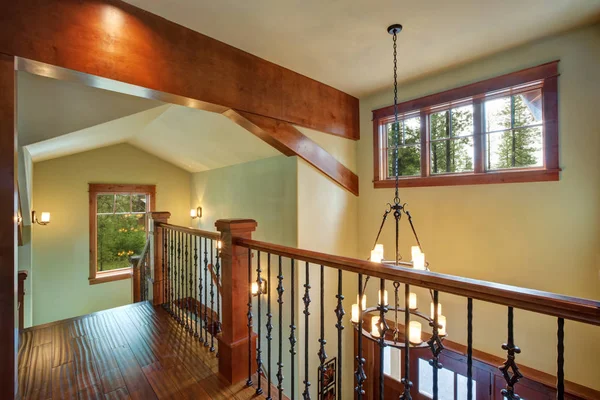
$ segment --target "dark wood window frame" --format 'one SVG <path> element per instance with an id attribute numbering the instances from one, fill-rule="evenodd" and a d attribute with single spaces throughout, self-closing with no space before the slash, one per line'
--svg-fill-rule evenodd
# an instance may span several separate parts
<path id="1" fill-rule="evenodd" d="M 90 256 L 89 261 L 89 285 L 131 278 L 132 274 L 131 268 L 127 268 L 111 271 L 102 272 L 97 271 L 97 218 L 96 214 L 97 208 L 97 195 L 108 193 L 130 193 L 147 194 L 150 198 L 150 211 L 155 211 L 156 199 L 156 185 L 116 184 L 95 184 L 89 183 L 89 252 Z"/>
<path id="2" fill-rule="evenodd" d="M 431 95 L 408 101 L 398 104 L 398 111 L 400 115 L 416 114 L 421 116 L 421 176 L 400 177 L 399 187 L 446 186 L 503 183 L 554 181 L 559 180 L 558 117 L 558 60 L 534 67 Z M 511 93 L 519 88 L 532 83 L 541 88 L 542 96 L 544 158 L 542 167 L 485 171 L 485 147 L 482 103 L 492 96 Z M 474 111 L 473 117 L 474 123 L 474 171 L 466 173 L 454 173 L 435 175 L 430 175 L 430 143 L 428 123 L 430 110 L 443 105 L 461 104 L 472 103 Z M 381 152 L 383 128 L 394 115 L 394 105 L 373 111 L 374 188 L 392 188 L 396 185 L 392 177 L 385 179 L 385 169 L 389 167 Z"/>

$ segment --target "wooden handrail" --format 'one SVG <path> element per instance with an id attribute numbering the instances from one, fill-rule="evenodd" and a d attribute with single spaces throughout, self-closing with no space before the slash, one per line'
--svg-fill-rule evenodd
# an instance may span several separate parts
<path id="1" fill-rule="evenodd" d="M 220 233 L 216 232 L 207 231 L 196 229 L 189 227 L 184 227 L 170 224 L 166 223 L 156 222 L 156 226 L 166 228 L 172 230 L 189 234 L 209 239 L 216 240 L 222 239 Z"/>
<path id="2" fill-rule="evenodd" d="M 497 283 L 426 271 L 415 270 L 407 267 L 411 263 L 402 263 L 402 266 L 375 263 L 368 261 L 305 250 L 248 239 L 236 237 L 232 240 L 235 245 L 302 261 L 392 281 L 396 281 L 443 292 L 493 303 L 599 326 L 600 322 L 600 302 L 592 300 L 574 297 Z"/>

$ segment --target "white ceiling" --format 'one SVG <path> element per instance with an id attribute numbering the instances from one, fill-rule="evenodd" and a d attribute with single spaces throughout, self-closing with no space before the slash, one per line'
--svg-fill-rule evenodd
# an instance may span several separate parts
<path id="1" fill-rule="evenodd" d="M 209 1 L 187 0 L 125 0 L 132 4 L 170 20 L 356 96 L 361 97 L 391 85 L 392 76 L 391 51 L 392 41 L 385 28 L 392 23 L 403 23 L 404 30 L 399 37 L 399 80 L 404 81 L 456 65 L 561 31 L 600 19 L 600 0 L 364 0 L 259 0 L 247 1 L 231 0 Z"/>
<path id="2" fill-rule="evenodd" d="M 275 156 L 281 154 L 272 147 L 220 114 L 157 102 L 73 83 L 54 80 L 19 72 L 18 102 L 18 132 L 20 145 L 24 145 L 31 155 L 33 163 L 120 143 L 129 143 L 190 172 L 198 172 Z"/>

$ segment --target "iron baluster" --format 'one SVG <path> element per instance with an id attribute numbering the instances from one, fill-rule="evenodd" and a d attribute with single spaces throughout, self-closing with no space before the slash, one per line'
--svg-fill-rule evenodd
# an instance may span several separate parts
<path id="1" fill-rule="evenodd" d="M 267 341 L 267 355 L 268 363 L 267 361 L 268 371 L 268 381 L 267 386 L 268 390 L 267 399 L 271 400 L 271 378 L 272 374 L 271 363 L 272 348 L 271 344 L 272 338 L 272 328 L 271 299 L 271 292 L 269 283 L 271 279 L 271 254 L 267 253 L 267 307 L 267 321 L 266 325 L 267 333 L 266 337 Z"/>
<path id="2" fill-rule="evenodd" d="M 193 281 L 194 291 L 194 295 L 193 299 L 194 305 L 194 335 L 197 339 L 199 337 L 198 328 L 198 300 L 197 302 L 198 294 L 198 286 L 194 283 L 198 281 L 198 237 L 194 236 L 193 243 L 194 241 L 194 271 L 193 275 L 194 277 Z"/>
<path id="3" fill-rule="evenodd" d="M 216 332 L 217 334 L 221 332 L 221 314 L 220 316 L 221 299 L 220 301 L 221 296 L 219 292 L 219 288 L 221 287 L 221 277 L 220 272 L 221 264 L 220 266 L 221 249 L 217 248 L 216 260 L 215 267 L 216 273 L 217 299 L 217 315 Z M 218 352 L 217 355 L 218 357 Z"/>
<path id="4" fill-rule="evenodd" d="M 210 331 L 211 335 L 210 346 L 210 351 L 213 352 L 215 351 L 214 342 L 215 331 L 214 322 L 214 280 L 211 272 L 210 287 L 211 308 L 210 317 Z M 214 271 L 214 244 L 213 239 L 210 239 L 210 250 L 211 248 L 210 257 L 210 263 Z"/>
<path id="5" fill-rule="evenodd" d="M 338 361 L 337 380 L 338 378 L 337 387 L 337 394 L 338 398 L 342 399 L 342 367 L 343 363 L 342 352 L 342 332 L 344 328 L 343 323 L 343 319 L 345 312 L 343 307 L 343 303 L 344 297 L 342 293 L 342 270 L 338 270 L 338 292 L 336 296 L 337 300 L 337 304 L 335 312 L 337 319 L 336 327 L 338 331 Z"/>
<path id="6" fill-rule="evenodd" d="M 170 230 L 170 258 L 169 267 L 170 271 L 169 278 L 169 312 L 171 316 L 174 316 L 173 308 L 174 296 L 174 290 L 173 286 L 174 278 L 174 270 L 175 272 L 174 263 L 174 231 Z"/>
<path id="7" fill-rule="evenodd" d="M 248 379 L 246 383 L 248 387 L 252 386 L 252 356 L 251 358 L 252 350 L 252 327 L 253 323 L 252 318 L 252 276 L 251 261 L 252 253 L 251 249 L 248 249 L 248 310 L 247 315 L 248 337 Z"/>
<path id="8" fill-rule="evenodd" d="M 380 287 L 379 302 L 378 309 L 380 313 L 379 328 L 378 326 L 380 337 L 378 342 L 379 348 L 380 363 L 379 386 L 379 395 L 380 399 L 383 399 L 384 391 L 384 376 L 383 372 L 384 368 L 385 339 L 385 336 L 388 329 L 388 326 L 385 318 L 387 310 L 387 305 L 385 293 L 385 280 L 380 278 Z"/>
<path id="9" fill-rule="evenodd" d="M 184 263 L 186 275 L 190 274 L 189 273 L 188 244 L 189 234 L 184 234 L 185 256 L 185 265 Z M 184 296 L 185 302 L 185 326 L 186 330 L 189 330 L 188 315 L 189 317 L 189 307 L 188 303 L 189 299 L 189 291 L 187 291 Z M 183 281 L 183 287 L 185 292 L 185 280 Z M 182 276 L 183 280 L 186 276 Z"/>
<path id="10" fill-rule="evenodd" d="M 364 381 L 366 380 L 366 376 L 364 370 L 365 359 L 363 357 L 363 352 L 362 343 L 363 337 L 362 330 L 363 320 L 362 322 L 363 316 L 362 302 L 363 294 L 363 285 L 362 283 L 363 279 L 362 274 L 358 274 L 358 290 L 359 294 L 358 301 L 358 346 L 356 359 L 357 363 L 357 368 L 355 372 L 355 379 L 357 384 L 355 390 L 358 399 L 361 400 L 365 392 L 363 388 Z"/>
<path id="11" fill-rule="evenodd" d="M 204 287 L 203 283 L 202 270 L 202 261 L 201 258 L 198 267 L 199 287 L 198 285 L 199 291 L 197 301 L 198 304 L 197 319 L 199 319 L 200 324 L 199 333 L 200 341 L 203 342 L 204 340 L 203 326 L 202 311 L 202 295 Z M 202 237 L 198 237 L 198 242 L 200 249 L 199 254 L 202 255 Z"/>
<path id="12" fill-rule="evenodd" d="M 205 338 L 204 343 L 205 347 L 209 347 L 208 313 L 208 261 L 209 263 L 208 256 L 208 242 L 207 238 L 204 238 L 204 282 L 205 286 L 204 291 L 204 324 Z"/>
<path id="13" fill-rule="evenodd" d="M 187 303 L 187 318 L 189 321 L 189 330 L 191 334 L 194 329 L 193 321 L 191 319 L 192 314 L 192 310 L 193 310 L 191 301 L 193 300 L 193 293 L 194 283 L 192 267 L 192 241 L 193 235 L 188 235 L 189 239 L 189 245 L 190 257 L 188 267 L 188 290 L 186 298 L 187 300 L 186 305 Z"/>
<path id="14" fill-rule="evenodd" d="M 258 339 L 258 344 L 256 352 L 257 370 L 257 377 L 258 383 L 256 393 L 258 395 L 262 394 L 263 392 L 261 385 L 262 361 L 261 354 L 262 356 L 261 343 L 261 297 L 262 293 L 261 262 L 261 252 L 257 250 L 257 281 L 257 317 Z"/>
<path id="15" fill-rule="evenodd" d="M 284 380 L 283 371 L 282 353 L 283 333 L 282 325 L 283 311 L 283 298 L 284 288 L 283 284 L 282 263 L 282 255 L 278 257 L 279 264 L 278 285 L 277 287 L 279 312 L 278 330 L 279 334 L 278 353 L 278 370 L 277 374 L 278 384 L 277 386 L 278 390 L 278 398 L 281 399 L 283 398 L 283 378 Z"/>
<path id="16" fill-rule="evenodd" d="M 309 386 L 310 388 L 309 373 L 309 365 L 308 361 L 309 355 L 309 315 L 310 317 L 309 306 L 311 302 L 309 290 L 311 289 L 309 278 L 309 264 L 310 263 L 306 262 L 305 267 L 305 285 L 304 283 L 305 292 L 303 298 L 304 305 L 305 325 L 304 329 L 305 333 L 305 357 L 304 366 L 305 364 L 304 386 L 303 399 L 306 400 L 310 399 Z"/>
<path id="17" fill-rule="evenodd" d="M 473 302 L 472 298 L 468 298 L 467 309 L 467 400 L 472 400 L 473 396 L 472 362 L 473 360 L 472 356 L 473 348 L 473 334 L 472 332 L 473 328 L 472 324 L 473 314 Z"/>
<path id="18" fill-rule="evenodd" d="M 182 320 L 181 317 L 181 306 L 180 299 L 181 295 L 180 280 L 179 276 L 181 275 L 181 232 L 176 233 L 177 240 L 176 244 L 177 248 L 177 264 L 175 272 L 176 272 L 176 283 L 177 293 L 176 297 L 177 301 L 177 315 L 176 319 L 180 324 Z"/>
<path id="19" fill-rule="evenodd" d="M 294 259 L 291 259 L 291 295 L 290 299 L 291 305 L 291 318 L 289 342 L 290 342 L 290 355 L 291 361 L 290 365 L 291 369 L 291 400 L 295 400 L 295 366 L 294 361 L 296 353 L 295 348 L 296 341 L 295 332 L 296 328 L 295 323 L 295 266 Z"/>
<path id="20" fill-rule="evenodd" d="M 393 339 L 394 343 L 397 343 L 399 338 L 398 319 L 399 297 L 399 293 L 398 295 L 400 284 L 400 282 L 395 282 L 393 283 L 394 289 L 394 324 Z"/>
<path id="21" fill-rule="evenodd" d="M 558 318 L 557 343 L 557 400 L 564 400 L 564 337 L 564 318 Z"/>
<path id="22" fill-rule="evenodd" d="M 439 335 L 439 314 L 438 310 L 439 294 L 437 290 L 433 290 L 433 311 L 434 309 L 433 321 L 429 324 L 432 328 L 432 335 L 428 342 L 433 358 L 428 362 L 432 366 L 433 380 L 433 399 L 438 400 L 438 370 L 442 368 L 442 365 L 439 361 L 439 355 L 444 348 Z"/>
<path id="23" fill-rule="evenodd" d="M 520 348 L 515 345 L 514 341 L 513 318 L 513 308 L 508 306 L 508 342 L 502 345 L 502 349 L 507 351 L 507 359 L 499 369 L 501 371 L 506 382 L 506 388 L 501 391 L 502 395 L 506 397 L 509 400 L 519 400 L 520 398 L 515 392 L 514 387 L 523 376 L 520 372 L 515 360 L 517 354 L 521 352 Z"/>
<path id="24" fill-rule="evenodd" d="M 319 340 L 320 346 L 318 353 L 317 352 L 320 362 L 319 371 L 320 377 L 320 381 L 319 390 L 323 395 L 323 391 L 324 373 L 324 366 L 327 356 L 325 349 L 326 344 L 324 326 L 325 326 L 324 319 L 325 315 L 324 308 L 325 301 L 324 284 L 324 267 L 322 264 L 320 267 L 320 336 Z"/>
<path id="25" fill-rule="evenodd" d="M 162 258 L 163 262 L 162 275 L 162 286 L 163 292 L 162 305 L 163 309 L 166 309 L 166 298 L 167 300 L 166 292 L 166 288 L 167 258 L 167 232 L 165 228 L 161 228 L 162 230 L 163 247 Z"/>
<path id="26" fill-rule="evenodd" d="M 408 329 L 410 322 L 410 312 L 408 312 L 409 308 L 410 300 L 410 285 L 405 284 L 405 309 L 408 310 L 404 313 L 405 315 L 405 320 L 404 351 L 404 377 L 402 378 L 402 382 L 404 386 L 404 391 L 400 398 L 403 400 L 411 400 L 411 389 L 412 383 L 410 380 L 410 345 L 409 338 Z"/>

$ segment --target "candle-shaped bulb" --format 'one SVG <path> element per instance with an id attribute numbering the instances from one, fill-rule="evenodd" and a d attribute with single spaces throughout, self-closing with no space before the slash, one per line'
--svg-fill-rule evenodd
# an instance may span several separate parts
<path id="1" fill-rule="evenodd" d="M 352 304 L 351 313 L 351 321 L 354 323 L 358 323 L 359 321 L 359 309 L 358 304 Z"/>
<path id="2" fill-rule="evenodd" d="M 410 321 L 409 326 L 409 342 L 416 345 L 420 344 L 422 342 L 421 337 L 421 324 L 417 321 Z"/>
<path id="3" fill-rule="evenodd" d="M 367 301 L 366 297 L 366 294 L 363 294 L 361 305 L 363 312 L 366 308 Z M 357 305 L 359 302 L 359 295 L 357 295 Z"/>
<path id="4" fill-rule="evenodd" d="M 190 210 L 190 217 L 192 218 L 196 218 L 197 216 L 197 209 L 193 209 L 195 208 L 191 209 Z"/>
<path id="5" fill-rule="evenodd" d="M 442 315 L 439 315 L 438 318 L 438 326 L 439 324 L 438 333 L 440 335 L 446 335 L 446 317 Z"/>
<path id="6" fill-rule="evenodd" d="M 383 260 L 384 258 L 384 248 L 383 244 L 376 244 L 374 249 L 379 255 L 380 260 Z"/>
<path id="7" fill-rule="evenodd" d="M 371 251 L 370 261 L 372 262 L 379 263 L 382 261 L 382 257 L 378 251 L 374 250 Z"/>
<path id="8" fill-rule="evenodd" d="M 259 290 L 258 283 L 256 282 L 252 282 L 251 289 L 251 291 L 253 295 L 257 295 Z"/>
<path id="9" fill-rule="evenodd" d="M 414 310 L 415 310 L 418 308 L 417 297 L 416 293 L 412 293 L 412 291 L 409 295 L 409 309 Z"/>
<path id="10" fill-rule="evenodd" d="M 414 261 L 418 255 L 419 254 L 421 254 L 421 251 L 419 246 L 411 246 L 411 252 L 412 260 Z"/>
<path id="11" fill-rule="evenodd" d="M 373 316 L 371 322 L 372 327 L 371 330 L 371 336 L 376 337 L 380 337 L 379 326 L 380 317 L 378 316 Z"/>
<path id="12" fill-rule="evenodd" d="M 432 301 L 430 304 L 430 316 L 433 320 L 434 316 L 434 304 Z M 437 311 L 439 317 L 442 313 L 442 304 L 440 303 L 438 303 L 438 309 Z"/>
<path id="13" fill-rule="evenodd" d="M 413 254 L 413 268 L 417 270 L 425 270 L 425 257 L 424 253 Z"/>
<path id="14" fill-rule="evenodd" d="M 217 242 L 217 249 L 220 249 L 218 250 L 222 249 L 222 242 L 223 241 L 219 240 Z"/>
<path id="15" fill-rule="evenodd" d="M 383 297 L 383 304 L 382 301 L 381 290 L 379 290 L 378 293 L 378 300 L 380 305 L 388 305 L 388 294 L 387 290 L 384 290 Z"/>

